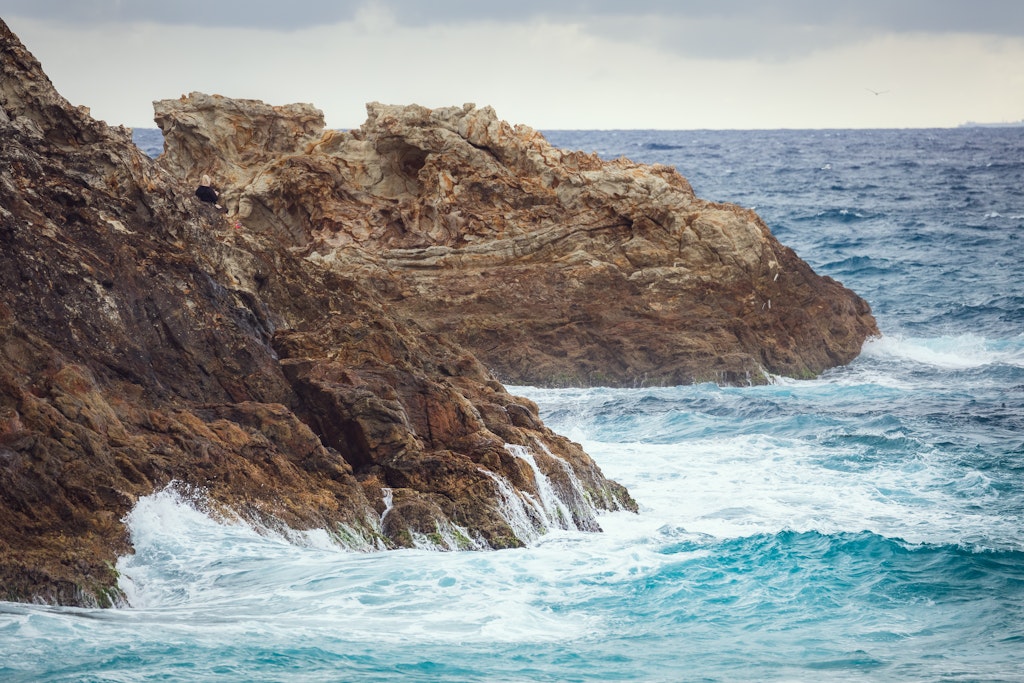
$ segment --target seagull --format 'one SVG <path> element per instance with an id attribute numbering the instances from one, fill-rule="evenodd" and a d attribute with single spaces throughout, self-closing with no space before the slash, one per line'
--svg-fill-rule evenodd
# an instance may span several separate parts
<path id="1" fill-rule="evenodd" d="M 864 88 L 867 90 L 877 96 L 883 94 L 890 92 L 888 91 L 890 90 L 877 91 L 870 88 Z"/>

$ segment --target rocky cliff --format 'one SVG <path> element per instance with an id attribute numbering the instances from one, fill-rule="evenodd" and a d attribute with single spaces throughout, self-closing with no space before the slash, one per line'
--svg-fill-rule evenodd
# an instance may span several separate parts
<path id="1" fill-rule="evenodd" d="M 338 273 L 355 274 L 399 313 L 466 346 L 505 382 L 541 385 L 612 385 L 764 382 L 771 373 L 805 378 L 855 358 L 865 338 L 879 333 L 867 303 L 838 283 L 818 275 L 791 250 L 781 245 L 755 213 L 739 207 L 700 200 L 676 170 L 552 148 L 537 131 L 499 121 L 493 109 L 471 106 L 437 109 L 369 104 L 366 124 L 350 132 L 324 131 L 321 113 L 310 105 L 269 106 L 260 102 L 197 94 L 155 103 L 156 119 L 166 138 L 159 166 L 192 183 L 208 172 L 220 187 L 226 208 L 250 231 L 290 246 L 293 252 Z"/>
<path id="2" fill-rule="evenodd" d="M 423 244 L 368 233 L 403 229 L 402 189 L 416 187 L 428 157 L 396 139 L 386 161 L 399 167 L 378 181 L 359 175 L 376 169 L 349 169 L 362 179 L 351 191 L 390 197 L 386 203 L 347 202 L 346 175 L 319 176 L 319 159 L 346 164 L 331 146 L 370 145 L 351 136 L 317 138 L 323 122 L 309 107 L 278 108 L 268 120 L 221 130 L 203 143 L 204 114 L 179 111 L 173 123 L 191 143 L 197 156 L 174 155 L 183 173 L 156 165 L 132 144 L 128 130 L 108 127 L 60 98 L 31 54 L 0 21 L 0 599 L 107 605 L 119 599 L 114 561 L 132 548 L 122 519 L 139 497 L 171 484 L 192 493 L 215 514 L 239 516 L 267 530 L 325 528 L 343 545 L 366 548 L 411 546 L 498 548 L 518 545 L 549 526 L 597 530 L 597 510 L 636 507 L 623 488 L 605 478 L 580 447 L 544 428 L 531 401 L 510 395 L 470 351 L 444 334 L 445 323 L 406 304 L 425 284 L 410 276 L 381 285 L 391 260 L 423 260 Z M 231 219 L 193 197 L 195 167 L 214 171 L 236 216 Z M 339 266 L 326 244 L 361 241 L 366 264 Z M 218 117 L 250 105 L 218 101 Z M 257 177 L 265 165 L 280 167 L 282 174 Z M 308 143 L 322 151 L 307 156 Z"/>

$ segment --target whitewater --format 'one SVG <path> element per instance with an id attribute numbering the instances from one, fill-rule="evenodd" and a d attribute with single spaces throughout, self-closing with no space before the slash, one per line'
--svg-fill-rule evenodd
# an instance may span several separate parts
<path id="1" fill-rule="evenodd" d="M 1024 269 L 1020 258 L 1024 224 L 1024 128 L 949 130 L 813 131 L 553 131 L 546 134 L 555 145 L 677 167 L 702 197 L 754 207 L 778 237 L 821 273 L 836 278 L 869 300 L 882 331 L 853 363 L 812 380 L 777 379 L 770 385 L 560 389 L 510 388 L 537 401 L 548 426 L 582 444 L 607 475 L 629 488 L 641 511 L 601 514 L 602 534 L 553 529 L 519 550 L 442 553 L 428 548 L 373 552 L 335 546 L 327 533 L 262 529 L 205 514 L 201 493 L 167 489 L 140 500 L 127 519 L 136 552 L 117 563 L 130 606 L 104 610 L 0 602 L 0 681 L 1024 681 Z M 137 131 L 140 146 L 159 153 L 159 133 Z"/>

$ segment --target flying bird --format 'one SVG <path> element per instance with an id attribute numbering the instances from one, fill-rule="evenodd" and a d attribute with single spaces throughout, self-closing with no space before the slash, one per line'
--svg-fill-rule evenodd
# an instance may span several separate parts
<path id="1" fill-rule="evenodd" d="M 877 96 L 883 94 L 890 92 L 888 91 L 890 90 L 877 91 L 870 88 L 864 88 L 867 90 Z"/>

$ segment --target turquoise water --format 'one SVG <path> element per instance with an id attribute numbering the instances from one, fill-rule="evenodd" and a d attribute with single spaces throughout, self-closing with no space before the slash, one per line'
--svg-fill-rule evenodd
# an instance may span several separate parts
<path id="1" fill-rule="evenodd" d="M 172 490 L 143 499 L 128 519 L 137 552 L 119 563 L 131 608 L 94 610 L 0 603 L 0 680 L 29 681 L 1017 681 L 1024 680 L 1024 269 L 1018 257 L 1024 229 L 1024 129 L 942 131 L 550 132 L 555 144 L 677 166 L 702 196 L 754 206 L 779 236 L 820 271 L 838 278 L 870 300 L 883 332 L 854 363 L 811 381 L 779 380 L 770 386 L 551 390 L 515 387 L 538 402 L 548 425 L 582 443 L 607 474 L 629 487 L 642 511 L 602 515 L 603 534 L 554 531 L 524 549 L 446 554 L 423 549 L 369 553 L 337 549 L 323 533 L 289 534 L 214 522 Z"/>

